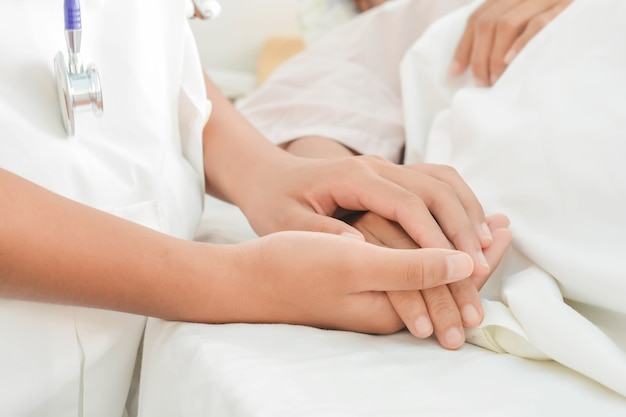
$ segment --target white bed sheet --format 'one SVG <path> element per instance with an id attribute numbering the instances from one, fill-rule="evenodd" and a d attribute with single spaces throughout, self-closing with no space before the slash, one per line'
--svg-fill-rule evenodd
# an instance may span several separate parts
<path id="1" fill-rule="evenodd" d="M 195 325 L 149 320 L 146 336 L 139 415 L 224 416 L 480 416 L 576 416 L 581 415 L 626 416 L 626 323 L 623 237 L 626 233 L 626 175 L 622 161 L 626 151 L 626 110 L 622 100 L 626 96 L 624 40 L 626 7 L 620 0 L 578 0 L 521 53 L 492 89 L 459 88 L 466 80 L 448 80 L 446 69 L 470 8 L 458 11 L 432 26 L 405 56 L 402 81 L 407 130 L 407 160 L 446 163 L 455 166 L 472 186 L 489 212 L 500 211 L 511 216 L 515 246 L 488 286 L 499 283 L 485 303 L 487 315 L 481 329 L 468 334 L 473 343 L 523 356 L 552 358 L 556 361 L 538 361 L 490 351 L 469 344 L 455 352 L 444 351 L 433 340 L 419 341 L 404 333 L 382 337 L 282 325 Z M 226 243 L 254 237 L 238 209 L 209 199 L 198 240 Z M 403 2 L 395 2 L 389 13 L 402 13 Z"/>
<path id="2" fill-rule="evenodd" d="M 503 329 L 510 335 L 508 324 L 498 323 L 502 312 L 507 322 L 512 317 L 518 322 L 515 343 L 497 347 L 524 357 L 528 347 L 592 378 L 626 397 L 626 274 L 623 254 L 626 231 L 626 172 L 623 161 L 626 150 L 626 80 L 623 75 L 626 68 L 626 55 L 622 40 L 626 35 L 626 5 L 618 0 L 577 0 L 528 44 L 492 88 L 476 88 L 470 79 L 450 79 L 447 71 L 466 21 L 479 1 L 458 10 L 435 22 L 406 53 L 402 65 L 402 81 L 407 137 L 406 161 L 441 163 L 455 167 L 472 188 L 488 212 L 503 212 L 509 216 L 514 239 L 513 249 L 502 263 L 500 278 L 492 276 L 489 282 L 501 282 L 500 293 L 489 299 L 501 301 L 508 311 L 486 314 L 492 325 L 481 330 L 497 339 Z"/>
<path id="3" fill-rule="evenodd" d="M 331 416 L 465 416 L 584 416 L 623 417 L 626 413 L 626 399 L 592 380 L 553 361 L 536 361 L 493 352 L 468 344 L 458 351 L 447 351 L 439 347 L 435 340 L 418 340 L 405 332 L 387 336 L 376 336 L 287 325 L 254 325 L 244 324 L 210 325 L 168 322 L 150 318 L 145 337 L 139 413 L 143 417 L 170 416 L 192 417 Z M 238 209 L 224 203 L 208 199 L 199 239 L 227 243 L 255 236 Z"/>

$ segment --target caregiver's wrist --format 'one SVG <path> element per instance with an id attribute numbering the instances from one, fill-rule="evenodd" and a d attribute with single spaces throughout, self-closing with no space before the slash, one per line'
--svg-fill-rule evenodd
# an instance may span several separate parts
<path id="1" fill-rule="evenodd" d="M 291 154 L 297 156 L 313 158 L 326 158 L 326 159 L 350 156 L 356 155 L 357 153 L 334 139 L 320 136 L 308 136 L 295 139 L 285 143 L 281 147 Z"/>
<path id="2" fill-rule="evenodd" d="M 157 304 L 153 316 L 167 320 L 191 322 L 212 323 L 221 323 L 220 315 L 229 307 L 229 301 L 224 298 L 224 289 L 230 284 L 229 280 L 235 263 L 234 255 L 230 254 L 229 245 L 222 245 L 190 241 L 180 241 L 176 251 L 165 269 L 165 276 L 155 280 L 155 286 L 160 287 L 153 302 Z"/>
<path id="3" fill-rule="evenodd" d="M 236 171 L 232 171 L 229 181 L 228 187 L 230 192 L 231 201 L 245 211 L 248 209 L 255 209 L 256 202 L 262 193 L 272 187 L 283 177 L 295 171 L 296 167 L 300 166 L 301 162 L 299 158 L 268 142 L 268 147 L 258 147 L 252 157 L 247 158 L 245 162 L 241 163 Z"/>

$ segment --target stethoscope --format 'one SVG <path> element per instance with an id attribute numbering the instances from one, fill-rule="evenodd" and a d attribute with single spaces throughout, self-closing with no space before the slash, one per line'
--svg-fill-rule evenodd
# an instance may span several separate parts
<path id="1" fill-rule="evenodd" d="M 85 66 L 82 61 L 81 52 L 82 25 L 80 4 L 79 0 L 64 0 L 65 37 L 68 54 L 67 60 L 63 51 L 59 51 L 54 58 L 54 63 L 60 109 L 63 123 L 68 136 L 75 136 L 75 113 L 90 108 L 96 116 L 101 116 L 103 112 L 103 103 L 102 88 L 97 68 L 92 64 Z M 204 19 L 211 19 L 217 17 L 221 11 L 220 4 L 214 0 L 193 0 L 194 10 L 193 17 L 198 17 Z"/>

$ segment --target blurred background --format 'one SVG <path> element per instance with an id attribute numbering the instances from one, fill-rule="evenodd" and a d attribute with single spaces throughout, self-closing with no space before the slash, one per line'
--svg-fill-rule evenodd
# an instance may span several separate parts
<path id="1" fill-rule="evenodd" d="M 329 31 L 351 19 L 362 11 L 382 4 L 386 0 L 266 0 L 260 1 L 238 0 L 220 0 L 222 13 L 215 19 L 207 21 L 192 19 L 191 26 L 197 41 L 203 65 L 209 75 L 227 97 L 234 101 L 244 96 L 265 80 L 276 66 L 303 49 L 308 44 Z"/>
<path id="2" fill-rule="evenodd" d="M 298 17 L 298 0 L 265 0 L 261 1 L 239 0 L 220 0 L 222 11 L 218 18 L 205 21 L 197 19 L 191 19 L 191 25 L 197 41 L 203 65 L 213 80 L 228 97 L 235 99 L 246 94 L 260 82 L 259 78 L 266 76 L 262 66 L 270 66 L 295 52 L 302 47 L 300 23 Z M 264 60 L 259 61 L 263 52 Z"/>

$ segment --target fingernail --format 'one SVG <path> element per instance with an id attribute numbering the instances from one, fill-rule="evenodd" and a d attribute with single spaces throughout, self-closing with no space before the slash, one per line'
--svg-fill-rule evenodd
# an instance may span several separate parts
<path id="1" fill-rule="evenodd" d="M 482 318 L 480 314 L 476 308 L 472 305 L 468 304 L 468 305 L 464 306 L 462 310 L 462 314 L 464 322 L 466 323 L 468 327 L 474 327 L 480 324 Z"/>
<path id="2" fill-rule="evenodd" d="M 470 256 L 464 253 L 457 253 L 452 255 L 448 255 L 446 259 L 447 267 L 447 278 L 449 282 L 451 282 L 466 278 L 470 276 L 473 270 L 473 262 Z"/>
<path id="3" fill-rule="evenodd" d="M 363 236 L 364 235 L 348 232 L 344 232 L 340 234 L 342 236 L 363 241 L 365 240 Z"/>
<path id="4" fill-rule="evenodd" d="M 510 64 L 517 54 L 516 51 L 512 50 L 509 50 L 505 56 L 503 60 L 506 65 Z"/>
<path id="5" fill-rule="evenodd" d="M 487 83 L 481 80 L 482 79 L 475 78 L 475 85 L 480 88 L 485 87 L 487 87 Z"/>
<path id="6" fill-rule="evenodd" d="M 421 316 L 416 319 L 415 324 L 416 333 L 420 337 L 427 337 L 431 335 L 433 331 L 432 322 L 425 316 Z"/>
<path id="7" fill-rule="evenodd" d="M 490 77 L 491 85 L 494 85 L 497 81 L 500 78 L 497 75 L 493 74 Z"/>
<path id="8" fill-rule="evenodd" d="M 483 266 L 489 271 L 491 270 L 491 268 L 482 250 L 479 250 L 477 253 L 477 258 L 479 262 L 479 264 Z"/>
<path id="9" fill-rule="evenodd" d="M 462 70 L 461 64 L 458 61 L 454 60 L 450 68 L 450 72 L 452 76 L 457 76 L 461 74 Z"/>
<path id="10" fill-rule="evenodd" d="M 483 222 L 480 226 L 480 232 L 485 240 L 487 240 L 490 242 L 494 241 L 493 240 L 493 236 L 486 222 Z"/>
<path id="11" fill-rule="evenodd" d="M 454 348 L 459 347 L 464 343 L 464 336 L 458 328 L 454 327 L 446 331 L 444 338 L 445 342 L 446 342 L 447 346 Z"/>

